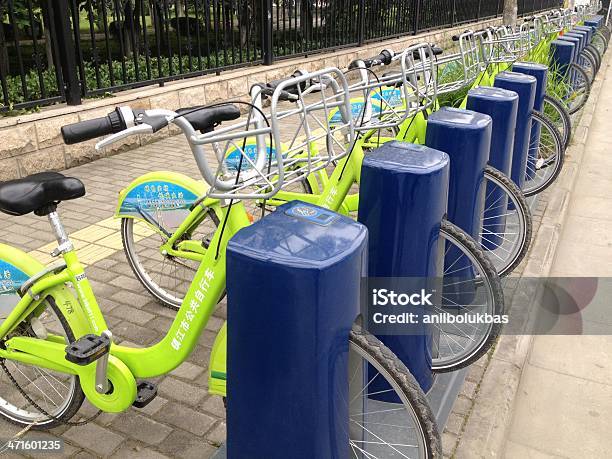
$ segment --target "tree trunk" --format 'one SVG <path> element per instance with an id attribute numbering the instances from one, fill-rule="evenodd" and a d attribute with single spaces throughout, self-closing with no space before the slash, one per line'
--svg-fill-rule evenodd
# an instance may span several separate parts
<path id="1" fill-rule="evenodd" d="M 309 0 L 302 0 L 300 3 L 300 24 L 304 40 L 310 41 L 312 35 L 313 23 L 314 18 L 313 17 L 312 6 Z M 329 4 L 327 8 L 330 8 Z"/>
<path id="2" fill-rule="evenodd" d="M 257 26 L 251 26 L 249 19 L 250 15 L 250 11 L 249 4 L 248 0 L 241 0 L 239 8 L 240 14 L 239 18 L 240 40 L 241 47 L 245 50 L 249 36 L 249 29 L 253 34 L 253 30 L 257 31 Z"/>
<path id="3" fill-rule="evenodd" d="M 53 45 L 51 35 L 51 30 L 49 24 L 49 19 L 47 6 L 47 2 L 41 2 L 41 19 L 43 31 L 43 37 L 45 41 L 45 51 L 47 66 L 47 68 L 51 68 L 54 66 L 53 53 Z"/>
<path id="4" fill-rule="evenodd" d="M 505 26 L 506 25 L 514 27 L 516 25 L 517 19 L 518 9 L 517 0 L 504 0 L 503 22 Z"/>

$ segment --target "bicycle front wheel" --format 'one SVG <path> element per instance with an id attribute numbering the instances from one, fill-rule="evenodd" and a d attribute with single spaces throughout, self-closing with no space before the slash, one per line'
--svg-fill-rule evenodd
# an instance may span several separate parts
<path id="1" fill-rule="evenodd" d="M 402 362 L 377 338 L 354 325 L 349 337 L 349 442 L 352 458 L 442 458 L 441 442 L 435 419 L 424 393 L 417 382 Z"/>
<path id="2" fill-rule="evenodd" d="M 601 66 L 602 56 L 598 50 L 592 45 L 590 44 L 585 47 L 586 51 L 590 53 L 595 60 L 597 66 L 597 70 L 598 72 Z"/>
<path id="3" fill-rule="evenodd" d="M 595 79 L 597 71 L 597 64 L 595 59 L 592 54 L 586 49 L 580 52 L 578 59 L 578 63 L 580 67 L 584 70 L 588 78 L 588 82 L 592 84 Z"/>
<path id="4" fill-rule="evenodd" d="M 570 114 L 574 114 L 584 106 L 590 94 L 591 86 L 588 76 L 582 68 L 576 64 L 573 63 L 569 65 L 566 77 L 566 81 L 562 100 L 566 105 Z"/>
<path id="5" fill-rule="evenodd" d="M 146 222 L 132 218 L 123 218 L 121 222 L 121 232 L 124 249 L 128 263 L 139 281 L 152 296 L 161 304 L 171 309 L 178 310 L 199 266 L 198 261 L 173 257 L 163 253 L 160 248 L 176 230 L 181 222 L 164 222 L 160 211 L 160 219 L 167 233 L 153 229 Z M 187 234 L 183 238 L 199 242 L 203 247 L 207 248 L 219 224 L 219 220 L 214 212 L 210 208 L 200 223 Z"/>
<path id="6" fill-rule="evenodd" d="M 445 246 L 444 270 L 442 290 L 442 305 L 436 308 L 436 312 L 453 316 L 455 320 L 448 320 L 443 324 L 435 324 L 433 354 L 433 370 L 439 372 L 447 372 L 456 370 L 472 364 L 488 351 L 495 342 L 501 331 L 501 323 L 478 323 L 478 316 L 500 317 L 504 311 L 504 297 L 500 279 L 492 263 L 476 241 L 455 225 L 443 219 L 441 224 L 440 235 Z"/>
<path id="7" fill-rule="evenodd" d="M 602 57 L 605 52 L 607 48 L 608 44 L 608 43 L 605 37 L 601 32 L 597 31 L 593 36 L 591 42 L 591 43 L 597 50 Z"/>
<path id="8" fill-rule="evenodd" d="M 568 147 L 571 139 L 572 129 L 570 114 L 562 103 L 557 99 L 548 95 L 544 95 L 543 113 L 554 125 L 561 136 L 562 142 L 564 149 Z"/>
<path id="9" fill-rule="evenodd" d="M 486 252 L 500 277 L 507 275 L 519 265 L 526 255 L 530 246 L 532 230 L 532 218 L 530 210 L 522 191 L 508 176 L 488 165 L 485 171 L 486 195 L 483 222 L 480 235 L 481 239 L 481 246 Z"/>
<path id="10" fill-rule="evenodd" d="M 551 120 L 537 111 L 532 111 L 532 132 L 538 129 L 540 134 L 537 138 L 532 136 L 530 140 L 530 146 L 529 151 L 531 155 L 532 151 L 534 156 L 527 164 L 526 176 L 522 191 L 527 198 L 541 192 L 550 186 L 558 176 L 561 171 L 563 165 L 565 153 L 561 136 Z"/>

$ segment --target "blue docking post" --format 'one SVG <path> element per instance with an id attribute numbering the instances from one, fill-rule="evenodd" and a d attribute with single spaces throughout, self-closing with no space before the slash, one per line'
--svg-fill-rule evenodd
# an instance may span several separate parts
<path id="1" fill-rule="evenodd" d="M 601 24 L 602 18 L 601 16 L 595 16 L 586 21 L 585 19 L 584 24 L 587 26 L 592 27 L 595 32 L 599 28 Z"/>
<path id="2" fill-rule="evenodd" d="M 564 37 L 576 38 L 579 40 L 578 53 L 579 54 L 586 47 L 587 41 L 587 36 L 586 32 L 578 30 L 574 30 L 566 33 L 565 32 Z"/>
<path id="3" fill-rule="evenodd" d="M 227 454 L 230 459 L 275 458 L 284 459 L 341 458 L 350 456 L 348 432 L 349 421 L 348 392 L 348 337 L 353 323 L 360 312 L 360 283 L 365 261 L 367 242 L 367 228 L 351 219 L 312 205 L 297 201 L 283 205 L 260 221 L 239 231 L 229 243 L 227 251 L 228 337 L 228 360 Z"/>
<path id="4" fill-rule="evenodd" d="M 426 146 L 446 152 L 450 158 L 450 170 L 448 212 L 448 220 L 458 226 L 480 243 L 485 196 L 484 170 L 488 162 L 491 143 L 492 121 L 490 116 L 472 111 L 452 108 L 444 108 L 430 115 L 427 126 Z M 475 287 L 471 281 L 474 275 L 472 265 L 459 249 L 449 245 L 445 250 L 445 267 L 451 267 L 451 274 L 445 269 L 445 277 L 455 278 L 445 281 L 442 306 L 452 309 L 456 305 L 471 304 L 475 297 Z"/>
<path id="5" fill-rule="evenodd" d="M 440 224 L 447 210 L 449 174 L 449 158 L 445 153 L 420 145 L 394 141 L 385 144 L 369 153 L 364 159 L 361 172 L 360 194 L 358 220 L 368 228 L 369 236 L 368 275 L 372 277 L 433 279 L 442 277 L 443 250 L 440 242 Z M 409 324 L 413 331 L 400 336 L 387 334 L 378 336 L 406 365 L 424 390 L 428 391 L 434 382 L 431 370 L 433 326 L 421 324 Z M 384 388 L 376 380 L 372 384 L 372 393 L 381 392 Z"/>
<path id="6" fill-rule="evenodd" d="M 491 142 L 492 121 L 490 116 L 472 111 L 453 108 L 442 108 L 429 116 L 427 126 L 426 140 L 425 144 L 430 147 L 448 153 L 451 162 L 450 173 L 448 208 L 448 219 L 465 231 L 477 241 L 479 241 L 484 207 L 485 190 L 484 183 L 484 170 L 488 161 Z"/>
<path id="7" fill-rule="evenodd" d="M 572 62 L 576 63 L 578 61 L 578 57 L 581 49 L 580 43 L 580 39 L 569 35 L 568 34 L 564 34 L 564 35 L 556 39 L 560 41 L 565 41 L 571 43 L 574 47 Z"/>
<path id="8" fill-rule="evenodd" d="M 556 71 L 563 75 L 567 74 L 570 63 L 574 62 L 574 45 L 567 41 L 557 39 L 551 42 L 551 46 L 550 48 L 552 65 L 551 69 Z"/>
<path id="9" fill-rule="evenodd" d="M 469 90 L 466 109 L 486 114 L 490 116 L 492 120 L 491 146 L 488 164 L 510 177 L 511 171 L 519 98 L 515 92 L 493 87 L 481 87 Z M 489 250 L 496 250 L 502 242 L 502 235 L 505 230 L 505 212 L 500 212 L 499 209 L 505 209 L 508 204 L 507 195 L 500 189 L 489 184 L 486 191 L 484 218 L 487 226 L 487 234 L 482 234 L 482 246 Z"/>
<path id="10" fill-rule="evenodd" d="M 573 30 L 576 31 L 583 31 L 587 33 L 587 42 L 590 43 L 593 34 L 593 30 L 592 27 L 588 26 L 575 26 Z"/>
<path id="11" fill-rule="evenodd" d="M 516 72 L 502 72 L 496 76 L 494 86 L 500 88 L 515 92 L 519 96 L 511 174 L 510 176 L 520 189 L 524 186 L 530 145 L 531 125 L 532 127 L 531 114 L 534 107 L 536 91 L 537 81 L 535 77 Z"/>
<path id="12" fill-rule="evenodd" d="M 546 87 L 548 75 L 548 66 L 535 63 L 522 62 L 518 62 L 513 65 L 513 71 L 519 73 L 532 76 L 536 78 L 536 87 L 534 103 L 534 109 L 539 112 L 543 112 L 544 106 L 544 100 L 546 93 Z M 528 157 L 525 180 L 532 180 L 535 176 L 536 164 L 538 157 L 538 146 L 540 142 L 541 126 L 539 122 L 534 126 L 532 126 L 530 136 L 530 145 Z"/>

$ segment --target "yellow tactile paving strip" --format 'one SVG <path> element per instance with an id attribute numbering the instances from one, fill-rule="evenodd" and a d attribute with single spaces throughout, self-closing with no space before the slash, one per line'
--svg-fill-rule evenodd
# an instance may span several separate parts
<path id="1" fill-rule="evenodd" d="M 83 229 L 70 234 L 70 237 L 76 250 L 81 263 L 87 266 L 95 263 L 114 254 L 116 252 L 122 249 L 122 241 L 120 231 L 120 220 L 116 218 L 112 217 L 100 221 Z M 43 264 L 50 264 L 54 259 L 49 255 L 57 246 L 56 241 L 45 245 L 28 253 Z M 135 243 L 156 233 L 152 230 L 147 228 L 143 225 L 135 225 L 134 230 Z"/>

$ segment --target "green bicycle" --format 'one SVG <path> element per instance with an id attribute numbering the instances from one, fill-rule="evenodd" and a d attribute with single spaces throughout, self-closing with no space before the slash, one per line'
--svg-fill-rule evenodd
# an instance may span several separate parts
<path id="1" fill-rule="evenodd" d="M 207 251 L 191 240 L 176 238 L 172 250 L 199 257 L 199 266 L 174 320 L 162 341 L 147 348 L 136 348 L 115 344 L 77 254 L 61 223 L 57 208 L 62 201 L 79 198 L 86 193 L 80 180 L 57 173 L 42 173 L 0 184 L 0 211 L 13 215 L 24 215 L 31 212 L 48 218 L 58 243 L 53 256 L 61 260 L 46 267 L 18 249 L 0 243 L 0 265 L 3 274 L 0 298 L 1 309 L 10 311 L 0 325 L 0 361 L 1 371 L 0 415 L 13 423 L 38 429 L 47 429 L 63 424 L 82 424 L 71 421 L 85 398 L 101 411 L 117 413 L 134 406 L 143 407 L 156 396 L 155 385 L 142 379 L 167 374 L 187 359 L 224 291 L 226 275 L 225 250 L 232 235 L 251 223 L 240 196 L 251 194 L 244 187 L 257 187 L 256 182 L 265 183 L 263 195 L 272 195 L 268 188 L 280 189 L 284 178 L 289 182 L 296 169 L 284 171 L 286 164 L 280 154 L 273 163 L 265 156 L 255 160 L 255 164 L 269 164 L 256 173 L 235 174 L 231 180 L 209 166 L 200 145 L 192 144 L 203 176 L 212 180 L 204 199 L 196 206 L 214 213 L 225 223 L 215 231 Z M 380 427 L 380 408 L 363 413 L 370 380 L 352 376 L 350 393 L 358 394 L 350 401 L 359 424 L 351 425 L 351 447 L 384 455 L 400 447 L 404 456 L 419 458 L 441 457 L 441 446 L 433 415 L 419 386 L 406 368 L 380 341 L 355 326 L 351 332 L 347 349 L 351 358 L 368 364 L 370 378 L 384 378 L 402 403 L 392 405 L 394 427 Z M 189 138 L 197 135 L 194 127 L 207 133 L 199 137 L 202 143 L 218 146 L 229 139 L 243 139 L 255 132 L 237 124 L 242 133 L 213 132 L 219 122 L 237 119 L 241 114 L 235 106 L 225 105 L 181 114 L 164 110 L 133 111 L 124 106 L 105 117 L 62 128 L 65 142 L 72 143 L 112 134 L 97 146 L 107 145 L 130 135 L 152 133 L 171 122 L 180 127 Z M 218 335 L 211 358 L 209 391 L 225 397 L 225 324 Z M 141 201 L 142 219 L 155 218 L 146 210 L 183 208 L 186 197 L 166 198 L 165 192 L 156 188 L 149 201 Z M 323 110 L 322 106 L 342 106 L 344 86 L 332 87 L 332 95 L 323 85 L 319 85 L 323 103 L 306 104 L 297 115 Z M 267 118 L 259 117 L 257 133 L 262 142 L 268 135 L 279 141 L 278 125 L 287 118 L 277 115 L 270 117 L 271 128 L 265 126 Z M 380 439 L 371 447 L 363 444 L 359 426 L 368 425 L 368 432 Z M 301 173 L 327 164 L 331 155 L 308 160 Z M 182 225 L 183 234 L 198 219 L 190 219 Z M 334 70 L 317 72 L 313 76 L 321 79 Z M 272 97 L 282 97 L 287 94 L 280 86 Z M 350 135 L 351 121 L 341 127 Z M 298 77 L 286 84 L 300 84 Z"/>
<path id="2" fill-rule="evenodd" d="M 121 192 L 116 216 L 122 219 L 122 235 L 127 259 L 137 278 L 152 295 L 163 304 L 175 309 L 180 307 L 188 290 L 189 282 L 202 259 L 211 250 L 214 236 L 224 221 L 224 217 L 215 211 L 214 200 L 207 198 L 207 190 L 205 185 L 182 175 L 168 172 L 153 172 L 138 178 Z M 294 139 L 277 152 L 269 143 L 264 147 L 268 155 L 273 156 L 280 153 L 298 164 L 308 157 L 317 157 L 319 150 L 348 149 L 346 156 L 335 157 L 328 167 L 294 174 L 295 181 L 267 199 L 259 197 L 257 201 L 264 211 L 290 201 L 300 200 L 349 215 L 347 203 L 353 197 L 349 194 L 358 181 L 364 151 L 342 138 L 329 137 L 314 130 L 305 139 L 290 130 L 290 123 L 284 123 L 285 138 Z M 457 277 L 462 270 L 476 274 L 478 298 L 473 304 L 457 306 L 464 314 L 499 313 L 503 310 L 503 294 L 498 275 L 486 255 L 470 237 L 446 220 L 441 225 L 441 237 L 446 241 L 449 248 L 456 247 L 456 259 L 447 261 L 446 274 Z M 441 336 L 434 353 L 433 369 L 440 371 L 449 371 L 471 364 L 491 347 L 500 331 L 500 327 L 486 325 L 468 330 L 439 330 Z M 156 197 L 159 189 L 170 196 L 176 195 L 185 200 L 185 206 L 177 212 L 171 209 L 153 208 L 148 215 L 136 210 L 138 202 L 147 200 L 152 188 Z M 251 136 L 243 145 L 236 145 L 216 154 L 219 167 L 228 170 L 236 169 L 236 157 L 251 156 L 253 164 L 258 145 Z M 288 111 L 296 111 L 313 93 L 303 85 L 294 91 L 296 95 L 294 100 L 285 102 Z M 255 85 L 251 90 L 253 105 L 259 109 L 262 105 L 262 100 L 279 81 L 270 85 Z M 314 125 L 328 127 L 328 118 L 319 118 Z M 330 129 L 337 130 L 342 124 L 331 124 Z M 317 177 L 325 178 L 325 182 L 318 182 Z M 331 177 L 327 176 L 327 169 L 332 170 Z M 333 107 L 327 114 L 332 117 Z M 300 127 L 301 120 L 294 125 Z"/>

